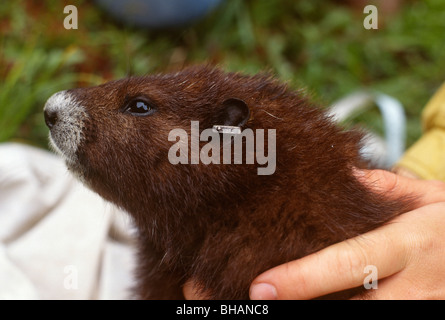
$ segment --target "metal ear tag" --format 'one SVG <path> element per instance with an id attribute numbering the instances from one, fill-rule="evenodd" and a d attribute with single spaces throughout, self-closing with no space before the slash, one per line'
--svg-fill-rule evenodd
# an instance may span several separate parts
<path id="1" fill-rule="evenodd" d="M 212 129 L 213 132 L 222 133 L 237 134 L 241 134 L 241 128 L 237 126 L 216 125 L 215 125 L 214 125 Z"/>

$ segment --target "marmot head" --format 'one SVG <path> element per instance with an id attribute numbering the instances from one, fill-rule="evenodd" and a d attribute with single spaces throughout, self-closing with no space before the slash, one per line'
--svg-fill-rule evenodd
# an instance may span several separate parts
<path id="1" fill-rule="evenodd" d="M 250 76 L 223 72 L 219 69 L 208 67 L 192 67 L 176 73 L 128 78 L 110 82 L 95 87 L 74 89 L 59 92 L 50 97 L 44 109 L 46 123 L 50 129 L 50 139 L 54 149 L 63 155 L 69 168 L 86 184 L 105 198 L 132 212 L 151 208 L 163 210 L 167 207 L 180 211 L 206 206 L 215 207 L 221 202 L 236 203 L 237 199 L 248 199 L 248 194 L 271 188 L 271 181 L 285 183 L 285 174 L 292 175 L 300 171 L 299 180 L 313 180 L 310 170 L 322 173 L 345 169 L 345 160 L 354 162 L 358 154 L 357 142 L 361 139 L 359 134 L 344 134 L 317 108 L 310 106 L 301 92 L 289 90 L 286 86 L 264 75 Z M 208 141 L 221 140 L 217 147 L 205 149 L 208 154 L 219 150 L 220 164 L 193 162 L 193 124 L 198 124 L 200 133 L 215 126 L 233 126 L 252 131 L 254 144 L 253 149 L 245 146 L 249 143 L 247 138 L 242 139 L 245 152 L 240 164 L 227 164 L 223 161 L 224 149 L 223 137 L 227 134 L 216 133 L 198 142 L 200 150 Z M 180 143 L 187 145 L 182 159 L 187 161 L 178 163 L 168 157 L 181 152 Z M 261 166 L 270 168 L 265 177 L 258 174 Z M 272 149 L 270 141 L 272 131 L 267 131 L 271 129 L 276 136 Z M 172 130 L 187 135 L 181 140 L 181 134 L 172 137 Z M 236 150 L 232 147 L 230 158 Z M 306 181 L 300 181 L 303 187 Z"/>

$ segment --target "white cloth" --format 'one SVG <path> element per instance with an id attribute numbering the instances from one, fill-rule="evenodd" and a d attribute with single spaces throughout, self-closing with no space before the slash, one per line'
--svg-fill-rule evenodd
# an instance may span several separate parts
<path id="1" fill-rule="evenodd" d="M 0 299 L 127 299 L 131 297 L 130 290 L 133 285 L 134 250 L 133 231 L 130 220 L 127 215 L 105 201 L 72 178 L 61 159 L 49 152 L 21 144 L 7 143 L 0 145 Z"/>

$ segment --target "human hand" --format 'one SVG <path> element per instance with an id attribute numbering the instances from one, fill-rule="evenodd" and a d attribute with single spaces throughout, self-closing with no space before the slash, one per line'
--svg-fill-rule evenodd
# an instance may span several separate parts
<path id="1" fill-rule="evenodd" d="M 258 276 L 252 283 L 250 294 L 251 299 L 310 299 L 363 285 L 368 274 L 364 272 L 366 266 L 375 266 L 378 277 L 378 290 L 366 290 L 364 294 L 355 298 L 378 299 L 429 299 L 445 297 L 445 226 L 445 184 L 437 181 L 414 180 L 379 170 L 365 171 L 360 179 L 375 189 L 395 197 L 411 194 L 418 197 L 417 208 L 399 216 L 380 228 L 354 238 L 335 244 L 316 253 L 271 269 Z"/>

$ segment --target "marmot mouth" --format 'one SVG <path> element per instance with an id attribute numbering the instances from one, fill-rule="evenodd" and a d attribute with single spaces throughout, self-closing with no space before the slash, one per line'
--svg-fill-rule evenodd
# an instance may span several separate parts
<path id="1" fill-rule="evenodd" d="M 54 151 L 62 156 L 69 163 L 76 162 L 77 158 L 76 153 L 80 144 L 83 139 L 83 134 L 82 130 L 85 120 L 88 116 L 84 107 L 80 105 L 76 99 L 67 91 L 60 91 L 51 96 L 47 101 L 44 108 L 45 123 L 46 123 L 50 130 L 49 141 L 50 139 L 50 146 Z"/>

